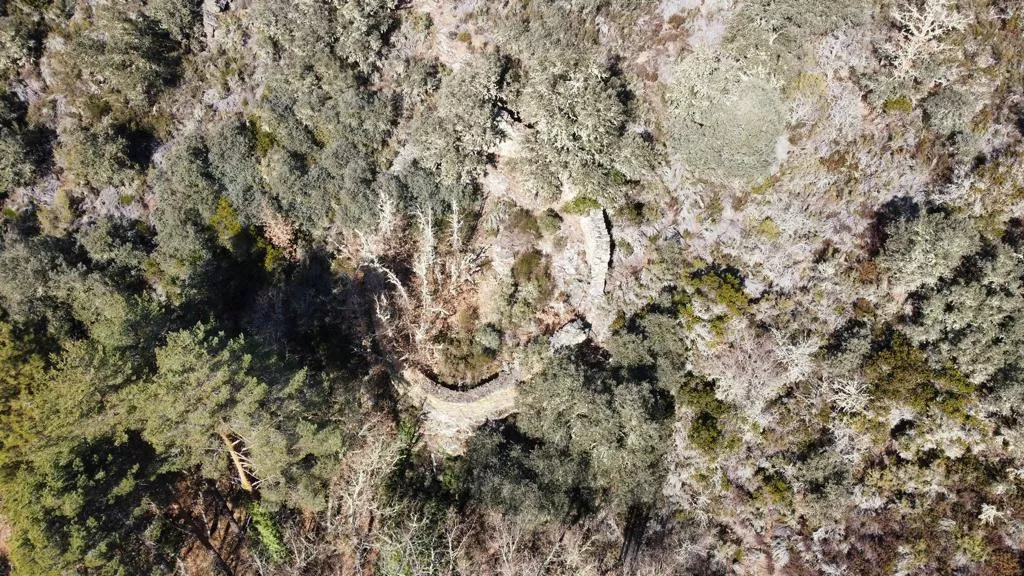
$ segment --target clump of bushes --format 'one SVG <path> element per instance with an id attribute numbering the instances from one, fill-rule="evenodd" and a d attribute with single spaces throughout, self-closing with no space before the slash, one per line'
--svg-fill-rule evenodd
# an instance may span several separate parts
<path id="1" fill-rule="evenodd" d="M 726 31 L 725 46 L 742 59 L 760 61 L 773 68 L 777 73 L 788 76 L 799 72 L 806 61 L 813 57 L 813 48 L 819 39 L 836 30 L 858 25 L 869 21 L 871 3 L 864 0 L 849 0 L 838 3 L 824 3 L 813 0 L 752 0 L 743 3 L 731 20 Z"/>
<path id="2" fill-rule="evenodd" d="M 441 351 L 439 355 L 438 372 L 441 379 L 447 382 L 472 385 L 492 374 L 497 368 L 495 363 L 502 346 L 502 334 L 498 328 L 490 324 L 485 324 L 468 334 L 462 333 L 442 338 L 439 342 Z"/>
<path id="3" fill-rule="evenodd" d="M 695 412 L 687 432 L 689 439 L 696 447 L 709 454 L 713 454 L 718 450 L 735 443 L 735 438 L 730 445 L 729 438 L 723 431 L 721 427 L 721 421 L 732 411 L 732 407 L 715 396 L 715 385 L 713 381 L 697 378 L 690 378 L 680 389 L 676 394 L 677 402 L 689 408 Z"/>
<path id="4" fill-rule="evenodd" d="M 562 223 L 562 217 L 553 209 L 546 210 L 537 217 L 537 223 L 540 231 L 545 235 L 550 236 L 555 234 L 560 230 Z"/>
<path id="5" fill-rule="evenodd" d="M 542 235 L 538 220 L 530 211 L 520 208 L 516 208 L 509 216 L 507 222 L 507 226 L 511 229 L 519 233 L 532 238 L 538 238 Z"/>
<path id="6" fill-rule="evenodd" d="M 549 294 L 553 287 L 553 280 L 551 276 L 549 259 L 537 249 L 531 249 L 520 255 L 513 264 L 512 271 L 512 278 L 521 289 L 529 287 L 540 294 Z"/>

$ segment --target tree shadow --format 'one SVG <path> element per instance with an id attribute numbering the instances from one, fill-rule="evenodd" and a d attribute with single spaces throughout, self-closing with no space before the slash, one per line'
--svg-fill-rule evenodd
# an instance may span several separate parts
<path id="1" fill-rule="evenodd" d="M 889 237 L 888 231 L 892 225 L 899 221 L 911 220 L 917 218 L 923 209 L 911 196 L 900 196 L 887 201 L 876 211 L 874 220 L 867 229 L 867 252 L 870 258 L 875 258 L 881 251 Z"/>

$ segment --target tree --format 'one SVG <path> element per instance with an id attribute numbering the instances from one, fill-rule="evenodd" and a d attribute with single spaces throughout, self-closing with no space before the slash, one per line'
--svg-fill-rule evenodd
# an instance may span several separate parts
<path id="1" fill-rule="evenodd" d="M 515 101 L 522 123 L 527 127 L 522 143 L 523 153 L 514 164 L 540 196 L 549 201 L 560 197 L 563 183 L 571 183 L 580 193 L 606 200 L 611 204 L 620 200 L 627 181 L 644 179 L 652 154 L 641 127 L 630 126 L 636 119 L 627 103 L 631 98 L 628 83 L 618 70 L 605 63 L 572 60 L 568 62 L 546 61 L 538 63 L 536 68 L 523 70 L 524 81 Z"/>
<path id="2" fill-rule="evenodd" d="M 0 420 L 3 440 L 0 444 L 0 476 L 4 484 L 3 513 L 14 529 L 10 544 L 12 565 L 19 572 L 48 575 L 82 572 L 100 575 L 131 573 L 161 564 L 161 547 L 145 545 L 145 530 L 152 518 L 145 508 L 139 509 L 145 495 L 139 481 L 153 479 L 147 474 L 151 455 L 147 446 L 125 428 L 125 422 L 106 410 L 109 401 L 135 371 L 121 356 L 88 342 L 68 343 L 58 361 L 42 376 L 38 361 L 22 353 L 13 358 L 19 390 Z M 0 346 L 3 352 L 10 352 L 10 343 Z"/>
<path id="3" fill-rule="evenodd" d="M 543 442 L 548 457 L 539 462 L 538 473 L 552 473 L 551 466 L 562 467 L 549 460 L 568 458 L 585 466 L 594 488 L 599 491 L 601 501 L 622 513 L 632 506 L 652 502 L 659 492 L 664 474 L 662 455 L 669 435 L 667 420 L 672 414 L 669 404 L 652 383 L 634 381 L 618 382 L 598 368 L 586 366 L 563 355 L 522 388 L 517 404 L 520 412 L 516 423 L 524 433 Z"/>
<path id="4" fill-rule="evenodd" d="M 267 398 L 269 391 L 266 384 L 253 375 L 252 361 L 243 340 L 229 340 L 222 334 L 213 333 L 205 326 L 199 325 L 192 329 L 168 334 L 165 345 L 156 350 L 157 372 L 151 380 L 132 388 L 127 399 L 136 410 L 144 423 L 144 436 L 159 453 L 168 455 L 163 467 L 169 470 L 180 470 L 202 465 L 207 476 L 215 477 L 222 473 L 227 462 L 222 455 L 220 434 L 233 434 L 236 427 L 245 426 L 259 415 L 261 402 Z"/>
<path id="5" fill-rule="evenodd" d="M 962 30 L 970 21 L 956 10 L 955 3 L 950 0 L 924 0 L 923 3 L 904 2 L 891 11 L 892 20 L 901 32 L 900 38 L 886 47 L 897 79 L 915 79 L 922 60 L 933 57 L 951 48 L 943 42 L 945 36 L 955 31 Z"/>
<path id="6" fill-rule="evenodd" d="M 137 287 L 142 280 L 145 264 L 152 248 L 152 234 L 140 221 L 114 217 L 106 217 L 79 231 L 77 235 L 77 240 L 88 255 L 94 267 L 103 271 L 104 275 L 123 287 Z"/>
<path id="7" fill-rule="evenodd" d="M 156 249 L 151 256 L 161 277 L 157 279 L 165 290 L 198 297 L 205 292 L 208 273 L 215 266 L 213 261 L 215 250 L 213 237 L 205 225 L 213 216 L 217 208 L 218 192 L 215 181 L 211 175 L 205 149 L 196 136 L 184 138 L 174 146 L 153 175 L 153 187 L 156 203 L 151 216 L 156 233 Z"/>
<path id="8" fill-rule="evenodd" d="M 236 119 L 230 119 L 212 127 L 204 139 L 208 153 L 210 172 L 222 187 L 229 202 L 238 213 L 244 225 L 257 222 L 261 204 L 266 203 L 262 180 L 258 168 L 258 154 L 252 132 L 258 126 L 251 126 Z"/>
<path id="9" fill-rule="evenodd" d="M 255 116 L 253 124 L 266 150 L 256 150 L 263 156 L 260 169 L 266 189 L 287 216 L 304 230 L 321 237 L 324 229 L 334 224 L 350 229 L 365 229 L 373 224 L 373 207 L 377 204 L 376 183 L 381 167 L 380 158 L 395 118 L 391 104 L 382 96 L 361 86 L 357 75 L 334 59 L 317 58 L 311 65 L 296 65 L 291 60 L 271 61 L 265 95 L 253 111 Z M 301 29 L 307 28 L 307 22 L 302 22 Z"/>
<path id="10" fill-rule="evenodd" d="M 229 471 L 240 483 L 259 490 L 270 505 L 289 504 L 315 511 L 324 505 L 324 489 L 341 451 L 341 431 L 337 426 L 303 421 L 300 414 L 310 414 L 317 402 L 326 401 L 305 370 L 289 371 L 241 338 L 230 339 L 204 325 L 168 334 L 166 344 L 156 350 L 156 371 L 153 377 L 126 389 L 122 400 L 142 422 L 142 437 L 155 448 L 163 471 L 188 470 L 198 466 L 204 475 L 215 478 Z M 318 408 L 332 412 L 338 410 L 329 405 Z M 233 461 L 234 469 L 226 468 Z"/>
<path id="11" fill-rule="evenodd" d="M 76 265 L 60 251 L 61 243 L 38 238 L 24 239 L 12 238 L 0 246 L 0 263 L 4 264 L 0 276 L 0 305 L 11 319 L 26 326 L 36 328 L 57 342 L 66 340 L 91 338 L 103 345 L 122 350 L 150 342 L 163 326 L 160 309 L 148 296 L 128 291 L 122 292 L 100 273 Z"/>
<path id="12" fill-rule="evenodd" d="M 282 5 L 271 0 L 263 0 L 254 4 L 254 25 L 261 35 L 272 41 L 297 57 L 307 59 L 323 52 L 324 48 L 328 48 L 327 57 L 341 59 L 364 75 L 369 75 L 377 68 L 391 31 L 395 25 L 396 0 L 335 0 L 331 2 L 307 3 L 294 6 Z"/>
<path id="13" fill-rule="evenodd" d="M 666 125 L 668 147 L 699 177 L 732 179 L 748 182 L 765 177 L 777 160 L 777 141 L 783 135 L 788 115 L 781 94 L 770 78 L 735 61 L 728 55 L 709 52 L 698 52 L 688 56 L 675 68 L 668 82 L 666 97 L 669 109 Z"/>
<path id="14" fill-rule="evenodd" d="M 0 444 L 0 454 L 3 454 L 3 461 L 7 462 L 18 445 L 24 442 L 21 417 L 23 412 L 27 407 L 21 404 L 25 397 L 44 384 L 46 376 L 44 359 L 34 352 L 28 344 L 32 341 L 28 335 L 5 322 L 0 324 L 0 360 L 6 368 L 0 378 L 0 399 L 2 406 L 0 413 L 0 426 L 6 433 Z"/>
<path id="15" fill-rule="evenodd" d="M 334 48 L 337 54 L 356 65 L 363 73 L 368 73 L 378 66 L 387 42 L 389 33 L 395 23 L 395 11 L 399 2 L 395 0 L 335 0 L 337 15 L 337 42 Z"/>
<path id="16" fill-rule="evenodd" d="M 1004 244 L 997 244 L 991 254 L 980 257 L 963 277 L 943 282 L 923 295 L 906 330 L 915 343 L 928 349 L 934 365 L 952 361 L 976 384 L 986 382 L 1005 370 L 1012 369 L 1010 373 L 1002 376 L 1011 382 L 1015 381 L 1013 374 L 1023 366 L 1024 322 L 1019 313 L 1024 293 L 1024 267 L 1019 253 Z M 955 228 L 946 225 L 942 230 L 944 250 L 957 245 Z"/>
<path id="17" fill-rule="evenodd" d="M 882 253 L 877 260 L 883 269 L 891 275 L 898 289 L 907 290 L 930 286 L 943 277 L 948 277 L 965 256 L 974 252 L 980 247 L 980 237 L 969 221 L 964 218 L 939 212 L 923 212 L 917 218 L 897 220 L 887 231 L 888 236 Z"/>
<path id="18" fill-rule="evenodd" d="M 426 167 L 437 169 L 446 184 L 468 183 L 479 177 L 501 135 L 496 120 L 498 103 L 503 88 L 504 70 L 509 64 L 494 55 L 481 61 L 458 69 L 442 77 L 440 86 L 425 109 L 416 116 L 412 127 L 411 144 L 416 147 L 418 161 Z"/>

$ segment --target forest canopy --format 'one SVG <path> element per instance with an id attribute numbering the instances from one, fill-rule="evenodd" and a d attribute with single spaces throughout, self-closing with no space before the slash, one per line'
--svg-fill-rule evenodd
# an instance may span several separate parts
<path id="1" fill-rule="evenodd" d="M 1024 10 L 1017 0 L 508 0 L 12 0 L 0 3 L 0 576 L 607 575 L 1024 575 Z"/>

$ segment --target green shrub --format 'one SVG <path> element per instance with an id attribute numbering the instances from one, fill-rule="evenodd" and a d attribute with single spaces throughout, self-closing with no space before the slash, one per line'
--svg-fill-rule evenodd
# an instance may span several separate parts
<path id="1" fill-rule="evenodd" d="M 201 49 L 199 35 L 201 31 L 202 13 L 201 7 L 198 3 L 189 1 L 184 2 L 177 0 L 149 0 L 146 4 L 145 11 L 151 17 L 178 43 L 186 47 Z"/>
<path id="2" fill-rule="evenodd" d="M 1002 399 L 994 405 L 1015 405 L 1024 390 L 1018 383 L 1019 366 L 1024 366 L 1024 320 L 1019 313 L 1021 300 L 1024 296 L 1024 265 L 1018 251 L 1000 242 L 986 243 L 979 253 L 964 259 L 955 279 L 937 282 L 934 288 L 918 293 L 914 301 L 914 313 L 902 327 L 903 331 L 926 352 L 933 367 L 953 365 L 975 384 L 988 382 Z M 928 248 L 944 254 L 964 240 L 956 238 L 957 231 L 950 226 L 941 242 L 943 246 Z"/>
<path id="3" fill-rule="evenodd" d="M 258 237 L 255 244 L 254 248 L 257 254 L 262 254 L 262 266 L 263 270 L 271 274 L 277 274 L 281 272 L 289 260 L 283 251 L 262 237 Z"/>
<path id="4" fill-rule="evenodd" d="M 248 120 L 247 126 L 254 145 L 256 155 L 260 158 L 264 158 L 274 145 L 275 141 L 273 134 L 262 127 L 258 119 L 254 117 Z"/>
<path id="5" fill-rule="evenodd" d="M 757 226 L 756 230 L 759 235 L 770 241 L 778 240 L 781 234 L 781 231 L 779 227 L 770 217 L 765 217 Z"/>
<path id="6" fill-rule="evenodd" d="M 209 220 L 210 226 L 214 229 L 221 241 L 226 245 L 230 245 L 233 239 L 239 235 L 242 231 L 242 226 L 235 211 L 230 203 L 224 197 L 218 201 L 216 210 Z"/>
<path id="7" fill-rule="evenodd" d="M 537 70 L 528 78 L 520 100 L 521 113 L 525 122 L 540 127 L 536 132 L 538 160 L 558 166 L 580 167 L 587 165 L 605 165 L 614 158 L 614 148 L 620 141 L 629 113 L 617 95 L 625 88 L 623 79 L 610 71 L 593 68 L 568 68 L 564 64 L 545 70 Z"/>
<path id="8" fill-rule="evenodd" d="M 268 511 L 258 502 L 253 502 L 249 507 L 249 513 L 255 532 L 256 539 L 263 552 L 274 562 L 281 562 L 287 557 L 288 551 L 277 523 L 272 514 Z"/>
<path id="9" fill-rule="evenodd" d="M 473 341 L 484 348 L 485 350 L 496 351 L 500 350 L 502 346 L 502 333 L 498 328 L 490 324 L 485 324 L 477 329 L 473 335 Z"/>
<path id="10" fill-rule="evenodd" d="M 729 413 L 731 409 L 730 405 L 718 399 L 715 394 L 716 385 L 714 381 L 703 378 L 693 377 L 686 380 L 676 394 L 677 399 L 679 403 L 688 407 L 698 413 L 705 413 L 717 419 Z"/>
<path id="11" fill-rule="evenodd" d="M 386 46 L 387 35 L 396 17 L 397 0 L 353 0 L 338 5 L 337 14 L 337 41 L 335 45 L 335 54 L 350 61 L 365 73 L 379 65 L 380 57 Z"/>
<path id="12" fill-rule="evenodd" d="M 907 96 L 896 96 L 886 100 L 883 105 L 885 112 L 892 114 L 910 114 L 913 110 L 913 103 Z"/>
<path id="13" fill-rule="evenodd" d="M 593 210 L 601 209 L 601 204 L 593 198 L 588 196 L 578 196 L 561 207 L 561 212 L 574 215 L 585 215 Z"/>
<path id="14" fill-rule="evenodd" d="M 515 107 L 525 124 L 531 127 L 520 140 L 522 151 L 511 165 L 524 176 L 526 186 L 546 202 L 557 199 L 566 180 L 580 193 L 616 201 L 624 190 L 615 181 L 639 180 L 648 175 L 653 156 L 651 144 L 631 124 L 635 119 L 629 105 L 630 87 L 619 69 L 603 61 L 579 60 L 577 55 L 559 61 L 550 61 L 546 58 L 534 68 L 520 69 L 524 83 L 515 101 Z"/>
<path id="15" fill-rule="evenodd" d="M 206 273 L 216 268 L 215 260 L 217 240 L 208 223 L 217 210 L 221 199 L 217 184 L 209 171 L 206 149 L 197 137 L 188 137 L 181 140 L 168 153 L 159 167 L 151 175 L 153 191 L 157 201 L 152 214 L 153 225 L 156 231 L 156 250 L 152 253 L 147 275 L 154 280 L 160 279 L 160 286 L 175 297 L 204 294 L 209 287 Z"/>
<path id="16" fill-rule="evenodd" d="M 455 385 L 472 385 L 493 374 L 499 367 L 495 362 L 497 355 L 497 348 L 490 348 L 474 338 L 447 337 L 439 340 L 440 350 L 437 369 L 438 374 L 443 381 Z"/>
<path id="17" fill-rule="evenodd" d="M 718 426 L 718 420 L 713 414 L 706 412 L 700 412 L 694 418 L 691 423 L 687 433 L 690 440 L 697 448 L 708 454 L 714 454 L 718 447 L 722 437 L 722 433 Z"/>
<path id="18" fill-rule="evenodd" d="M 686 284 L 697 290 L 706 297 L 724 306 L 729 314 L 733 316 L 743 313 L 749 307 L 749 298 L 743 288 L 743 280 L 736 272 L 727 269 L 713 268 L 708 268 L 694 273 Z"/>
<path id="19" fill-rule="evenodd" d="M 765 474 L 762 480 L 762 485 L 759 494 L 769 502 L 776 504 L 785 504 L 792 501 L 793 493 L 793 488 L 781 474 L 775 473 L 771 474 Z"/>
<path id="20" fill-rule="evenodd" d="M 67 232 L 78 215 L 79 200 L 65 188 L 58 190 L 49 206 L 41 207 L 37 212 L 37 217 L 42 231 L 46 234 L 54 236 L 60 236 Z"/>
<path id="21" fill-rule="evenodd" d="M 147 255 L 150 234 L 136 226 L 132 221 L 108 217 L 98 221 L 78 233 L 78 241 L 97 265 L 106 267 L 106 274 L 117 274 L 117 278 L 130 279 L 142 271 Z"/>
<path id="22" fill-rule="evenodd" d="M 249 113 L 259 118 L 260 131 L 273 134 L 274 144 L 256 167 L 257 151 L 254 136 L 243 122 L 232 123 L 227 132 L 239 143 L 236 147 L 225 143 L 225 154 L 217 153 L 215 142 L 209 142 L 211 161 L 237 210 L 251 212 L 243 215 L 243 223 L 249 223 L 264 200 L 279 207 L 287 218 L 304 231 L 319 236 L 332 225 L 361 230 L 376 225 L 378 190 L 382 180 L 381 168 L 387 164 L 389 152 L 384 150 L 394 119 L 393 105 L 388 99 L 360 85 L 358 76 L 340 60 L 327 58 L 310 65 L 287 61 L 274 62 L 269 71 L 263 96 Z M 310 54 L 322 54 L 322 42 L 328 42 L 334 31 L 319 29 L 319 25 L 310 27 L 308 22 L 293 22 L 295 29 L 289 32 L 304 38 L 294 45 L 296 49 L 308 41 Z M 329 10 L 328 5 L 305 5 L 295 12 Z M 433 201 L 447 204 L 450 197 L 440 195 Z M 276 18 L 299 18 L 291 13 Z M 331 19 L 330 14 L 319 14 L 319 18 Z M 407 171 L 422 170 L 412 165 Z M 256 202 L 242 200 L 249 197 L 255 198 Z M 436 189 L 436 175 L 431 174 Z M 231 161 L 221 163 L 221 157 Z"/>

